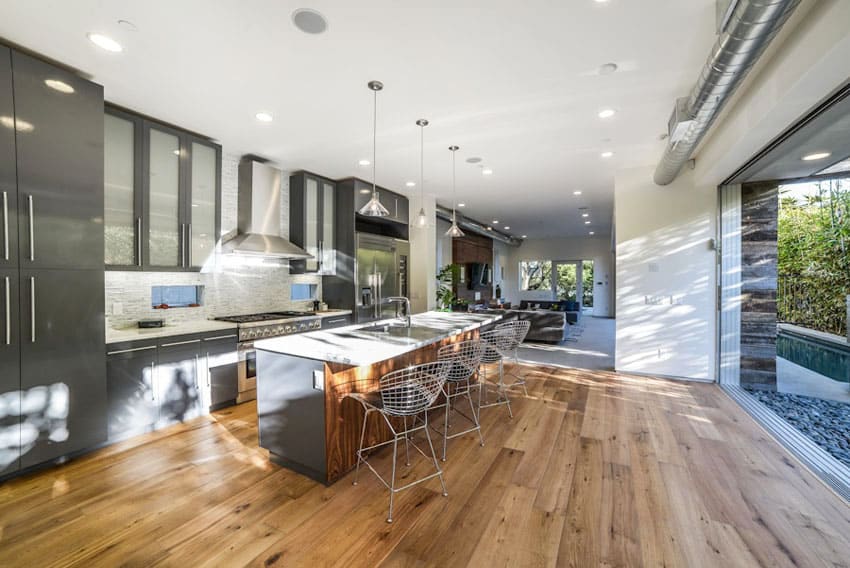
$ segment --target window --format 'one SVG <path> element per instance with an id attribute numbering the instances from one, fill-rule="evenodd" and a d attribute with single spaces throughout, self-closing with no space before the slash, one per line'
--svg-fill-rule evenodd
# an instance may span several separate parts
<path id="1" fill-rule="evenodd" d="M 177 285 L 175 286 L 152 286 L 151 303 L 153 308 L 168 307 L 168 308 L 183 307 L 196 307 L 201 305 L 203 286 L 185 285 Z"/>
<path id="2" fill-rule="evenodd" d="M 293 283 L 291 286 L 291 300 L 295 301 L 298 300 L 312 300 L 316 299 L 317 291 L 317 284 L 301 283 Z"/>
<path id="3" fill-rule="evenodd" d="M 520 286 L 520 290 L 524 291 L 545 290 L 551 290 L 552 286 L 551 276 L 552 274 L 552 261 L 548 260 L 529 260 L 519 262 Z"/>

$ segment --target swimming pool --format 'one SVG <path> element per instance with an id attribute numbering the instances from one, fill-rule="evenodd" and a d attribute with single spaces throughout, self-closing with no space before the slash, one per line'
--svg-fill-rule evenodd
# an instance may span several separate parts
<path id="1" fill-rule="evenodd" d="M 799 365 L 835 380 L 850 383 L 850 345 L 824 339 L 801 332 L 780 327 L 777 337 L 777 355 Z"/>

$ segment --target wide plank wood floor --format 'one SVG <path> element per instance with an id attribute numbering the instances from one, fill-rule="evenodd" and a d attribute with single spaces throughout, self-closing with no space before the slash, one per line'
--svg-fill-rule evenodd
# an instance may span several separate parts
<path id="1" fill-rule="evenodd" d="M 484 410 L 484 448 L 473 434 L 452 441 L 444 470 L 450 497 L 442 497 L 436 479 L 399 494 L 393 524 L 385 524 L 387 493 L 367 470 L 356 487 L 349 476 L 329 488 L 271 464 L 257 444 L 255 405 L 246 404 L 107 448 L 63 466 L 0 484 L 0 566 L 555 566 L 844 566 L 850 563 L 850 509 L 784 451 L 714 385 L 631 377 L 610 373 L 527 366 L 521 369 L 529 378 L 529 396 L 515 398 L 513 421 L 502 407 Z M 417 461 L 403 473 L 408 479 L 427 471 L 427 463 Z M 377 462 L 389 468 L 388 451 Z"/>

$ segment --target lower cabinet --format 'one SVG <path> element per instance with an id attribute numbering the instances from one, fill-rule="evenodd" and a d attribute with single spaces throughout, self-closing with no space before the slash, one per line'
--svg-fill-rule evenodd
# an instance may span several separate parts
<path id="1" fill-rule="evenodd" d="M 347 326 L 352 324 L 352 317 L 349 313 L 345 315 L 335 316 L 329 316 L 322 319 L 322 325 L 321 329 L 330 329 Z"/>
<path id="2" fill-rule="evenodd" d="M 190 419 L 205 413 L 208 408 L 222 407 L 235 403 L 237 387 L 237 334 L 213 334 L 200 334 L 114 344 L 107 345 L 107 378 L 109 439 L 113 441 Z"/>

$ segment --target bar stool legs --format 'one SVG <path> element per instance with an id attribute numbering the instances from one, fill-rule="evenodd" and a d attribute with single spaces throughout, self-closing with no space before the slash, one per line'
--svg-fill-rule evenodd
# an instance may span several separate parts
<path id="1" fill-rule="evenodd" d="M 479 391 L 478 410 L 480 417 L 480 409 L 502 405 L 506 405 L 509 413 L 509 417 L 513 419 L 513 414 L 509 397 L 507 392 L 510 386 L 505 384 L 503 379 L 504 375 L 503 360 L 501 359 L 496 362 L 490 363 L 482 363 L 479 373 L 479 383 L 478 387 Z M 498 382 L 494 384 L 487 380 L 487 374 L 486 365 L 495 363 L 498 367 Z M 495 389 L 497 396 L 496 401 L 490 403 L 487 396 L 488 389 Z"/>
<path id="2" fill-rule="evenodd" d="M 471 389 L 473 388 L 468 379 L 464 381 L 447 381 L 444 391 L 445 403 L 445 411 L 443 427 L 442 431 L 437 430 L 443 436 L 442 461 L 445 462 L 447 458 L 447 448 L 448 440 L 475 431 L 478 433 L 480 446 L 484 447 L 484 441 L 477 410 L 472 400 Z M 471 423 L 473 426 L 462 431 L 456 432 L 449 434 L 450 418 L 450 411 L 453 410 Z M 467 416 L 453 405 L 453 400 L 459 397 L 465 397 L 469 405 L 471 416 Z"/>

